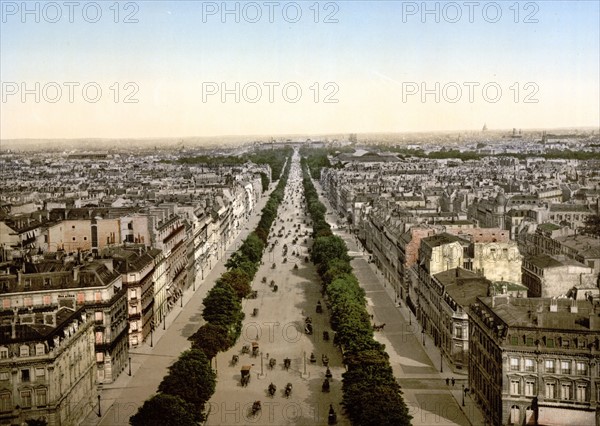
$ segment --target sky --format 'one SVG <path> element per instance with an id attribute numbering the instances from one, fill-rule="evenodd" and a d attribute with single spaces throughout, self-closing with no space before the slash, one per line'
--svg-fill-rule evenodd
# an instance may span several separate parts
<path id="1" fill-rule="evenodd" d="M 309 134 L 480 130 L 485 122 L 489 129 L 581 127 L 600 126 L 600 14 L 598 1 L 407 2 L 403 1 L 268 1 L 244 2 L 156 1 L 38 2 L 2 1 L 0 27 L 0 139 L 191 137 L 195 136 Z"/>

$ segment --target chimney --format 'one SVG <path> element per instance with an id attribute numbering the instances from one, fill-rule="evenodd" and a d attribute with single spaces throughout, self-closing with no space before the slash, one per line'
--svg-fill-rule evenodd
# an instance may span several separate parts
<path id="1" fill-rule="evenodd" d="M 578 313 L 578 308 L 577 301 L 574 299 L 572 299 L 570 308 L 570 312 L 573 313 Z"/>

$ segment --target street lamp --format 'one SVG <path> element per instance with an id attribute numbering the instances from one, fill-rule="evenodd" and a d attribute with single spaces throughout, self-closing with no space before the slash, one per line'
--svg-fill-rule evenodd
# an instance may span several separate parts
<path id="1" fill-rule="evenodd" d="M 131 357 L 129 357 L 129 366 L 128 375 L 131 376 Z"/>
<path id="2" fill-rule="evenodd" d="M 100 417 L 102 416 L 101 411 L 101 395 L 99 395 L 97 396 L 98 402 L 98 412 L 97 416 Z"/>
<path id="3" fill-rule="evenodd" d="M 441 343 L 440 345 L 440 373 L 443 373 L 443 356 Z"/>
<path id="4" fill-rule="evenodd" d="M 465 386 L 466 385 L 462 384 L 462 405 L 464 408 L 465 404 Z"/>
<path id="5" fill-rule="evenodd" d="M 422 343 L 424 347 L 425 345 L 425 335 L 424 326 L 422 329 Z"/>

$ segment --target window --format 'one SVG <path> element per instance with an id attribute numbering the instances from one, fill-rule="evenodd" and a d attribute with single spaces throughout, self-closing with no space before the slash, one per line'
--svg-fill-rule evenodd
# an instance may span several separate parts
<path id="1" fill-rule="evenodd" d="M 546 346 L 550 348 L 554 348 L 554 339 L 552 338 L 548 338 L 546 341 Z"/>
<path id="2" fill-rule="evenodd" d="M 532 346 L 534 345 L 534 341 L 532 337 L 527 337 L 526 340 L 526 345 L 528 346 Z"/>
<path id="3" fill-rule="evenodd" d="M 576 365 L 577 374 L 580 375 L 586 375 L 588 374 L 587 365 L 585 362 L 577 362 Z"/>
<path id="4" fill-rule="evenodd" d="M 21 372 L 21 381 L 24 382 L 29 382 L 30 380 L 30 370 L 28 369 L 22 369 Z"/>
<path id="5" fill-rule="evenodd" d="M 546 383 L 546 398 L 551 399 L 556 399 L 556 385 L 553 381 L 552 383 Z"/>
<path id="6" fill-rule="evenodd" d="M 585 384 L 578 384 L 577 387 L 576 400 L 582 402 L 586 402 L 588 401 L 587 390 L 587 385 Z"/>
<path id="7" fill-rule="evenodd" d="M 570 340 L 566 339 L 562 339 L 561 344 L 562 342 L 562 346 L 566 348 L 570 347 Z"/>
<path id="8" fill-rule="evenodd" d="M 36 356 L 40 356 L 45 354 L 45 348 L 44 344 L 40 343 L 38 343 L 37 345 L 36 343 L 35 350 Z"/>
<path id="9" fill-rule="evenodd" d="M 530 380 L 527 380 L 525 384 L 525 395 L 528 396 L 535 396 L 535 382 Z"/>
<path id="10" fill-rule="evenodd" d="M 95 343 L 98 344 L 102 344 L 103 342 L 103 332 L 101 331 L 97 331 L 95 334 Z"/>
<path id="11" fill-rule="evenodd" d="M 138 326 L 137 321 L 135 321 L 131 323 L 131 331 L 136 331 L 138 330 Z"/>
<path id="12" fill-rule="evenodd" d="M 3 347 L 1 348 L 0 349 L 0 359 L 7 359 L 8 357 L 8 348 L 4 347 Z"/>
<path id="13" fill-rule="evenodd" d="M 44 286 L 47 287 L 51 286 L 52 282 L 51 278 L 44 278 L 43 281 Z"/>
<path id="14" fill-rule="evenodd" d="M 510 385 L 511 396 L 512 395 L 520 395 L 520 381 L 518 380 L 511 380 Z"/>
<path id="15" fill-rule="evenodd" d="M 463 338 L 463 328 L 459 326 L 460 327 L 456 327 L 456 338 L 461 339 Z"/>
<path id="16" fill-rule="evenodd" d="M 96 311 L 94 315 L 95 315 L 95 321 L 101 323 L 103 322 L 103 312 L 101 311 Z"/>
<path id="17" fill-rule="evenodd" d="M 518 336 L 511 336 L 511 345 L 518 345 Z"/>
<path id="18" fill-rule="evenodd" d="M 561 370 L 562 374 L 571 374 L 571 362 L 569 361 L 561 361 Z"/>
<path id="19" fill-rule="evenodd" d="M 30 289 L 31 287 L 31 279 L 25 279 L 24 284 L 24 288 L 26 289 Z"/>
<path id="20" fill-rule="evenodd" d="M 36 377 L 45 377 L 45 368 L 42 368 L 38 367 L 36 368 L 35 369 L 35 373 Z"/>
<path id="21" fill-rule="evenodd" d="M 513 371 L 519 371 L 519 359 L 517 358 L 510 358 L 510 370 Z"/>
<path id="22" fill-rule="evenodd" d="M 555 364 L 554 360 L 546 360 L 545 363 L 545 369 L 546 373 L 555 373 Z"/>
<path id="23" fill-rule="evenodd" d="M 561 386 L 561 399 L 564 400 L 571 400 L 572 398 L 571 394 L 572 392 L 572 385 L 569 383 L 562 383 Z"/>
<path id="24" fill-rule="evenodd" d="M 525 361 L 525 371 L 530 372 L 534 372 L 535 370 L 535 362 L 534 360 L 530 358 L 526 358 Z"/>
<path id="25" fill-rule="evenodd" d="M 46 389 L 37 389 L 36 392 L 36 404 L 38 407 L 47 405 L 47 393 Z"/>
<path id="26" fill-rule="evenodd" d="M 30 408 L 32 404 L 32 398 L 31 391 L 29 390 L 24 390 L 23 392 L 22 390 L 20 394 L 21 398 L 21 406 L 24 408 Z"/>
<path id="27" fill-rule="evenodd" d="M 0 381 L 5 381 L 9 380 L 9 372 L 7 371 L 3 371 L 1 372 L 0 373 Z"/>
<path id="28" fill-rule="evenodd" d="M 97 352 L 96 355 L 96 362 L 100 363 L 103 362 L 104 362 L 104 353 L 102 352 Z"/>
<path id="29" fill-rule="evenodd" d="M 23 345 L 21 346 L 20 347 L 20 357 L 28 357 L 29 355 L 29 346 L 27 345 Z"/>
<path id="30" fill-rule="evenodd" d="M 0 412 L 3 412 L 10 411 L 14 408 L 12 406 L 12 401 L 11 394 L 7 392 L 5 392 L 0 394 Z"/>

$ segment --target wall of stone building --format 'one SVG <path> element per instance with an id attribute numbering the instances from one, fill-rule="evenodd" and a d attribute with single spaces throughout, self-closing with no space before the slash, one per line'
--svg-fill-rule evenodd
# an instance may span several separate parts
<path id="1" fill-rule="evenodd" d="M 432 275 L 451 269 L 459 267 L 463 267 L 463 250 L 462 245 L 458 242 L 453 242 L 453 243 L 441 245 L 433 248 L 431 258 L 429 261 L 429 273 Z"/>
<path id="2" fill-rule="evenodd" d="M 556 297 L 567 294 L 569 290 L 575 286 L 596 287 L 595 277 L 591 272 L 591 268 L 572 266 L 564 266 L 545 270 L 542 283 L 541 297 Z"/>
<path id="3" fill-rule="evenodd" d="M 120 224 L 118 219 L 104 219 L 102 220 L 98 220 L 96 224 L 97 231 L 98 245 L 99 251 L 110 245 L 121 244 L 123 240 L 120 231 Z"/>
<path id="4" fill-rule="evenodd" d="M 521 275 L 522 257 L 515 242 L 509 242 L 505 243 L 478 243 L 474 244 L 473 272 L 482 272 L 485 277 L 492 281 L 506 281 L 516 283 L 521 283 Z"/>

